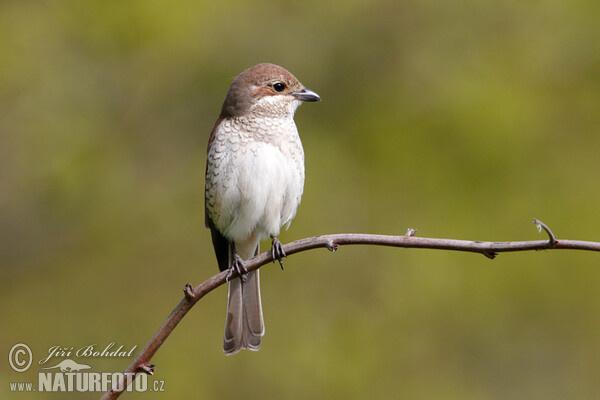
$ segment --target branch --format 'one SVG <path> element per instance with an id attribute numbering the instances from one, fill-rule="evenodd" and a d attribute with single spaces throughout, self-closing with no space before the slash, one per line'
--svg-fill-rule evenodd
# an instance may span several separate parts
<path id="1" fill-rule="evenodd" d="M 404 236 L 394 236 L 367 234 L 337 234 L 317 236 L 299 240 L 284 245 L 283 249 L 288 256 L 300 252 L 317 248 L 325 248 L 335 252 L 339 246 L 348 245 L 376 245 L 407 248 L 420 248 L 461 251 L 479 253 L 491 259 L 495 258 L 498 253 L 534 250 L 558 249 L 600 251 L 600 242 L 596 242 L 572 240 L 557 240 L 551 230 L 541 221 L 533 219 L 539 230 L 545 230 L 550 240 L 503 242 L 489 242 L 415 237 L 416 230 L 410 228 Z M 171 313 L 144 348 L 126 370 L 120 380 L 114 383 L 113 387 L 103 395 L 102 399 L 116 399 L 122 393 L 138 374 L 145 373 L 153 375 L 154 371 L 154 365 L 149 363 L 151 359 L 185 315 L 200 299 L 213 290 L 225 283 L 229 271 L 223 271 L 207 280 L 194 288 L 188 283 L 184 288 L 184 297 Z M 267 251 L 244 262 L 248 271 L 256 270 L 262 266 L 273 261 L 271 252 Z"/>

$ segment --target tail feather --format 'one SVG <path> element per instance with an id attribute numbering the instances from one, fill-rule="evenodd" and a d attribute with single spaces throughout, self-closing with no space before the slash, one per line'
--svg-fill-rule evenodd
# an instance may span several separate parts
<path id="1" fill-rule="evenodd" d="M 240 350 L 240 340 L 243 330 L 243 319 L 242 290 L 242 282 L 238 277 L 229 282 L 227 312 L 224 339 L 223 349 L 226 354 L 233 354 Z"/>
<path id="2" fill-rule="evenodd" d="M 262 310 L 260 290 L 259 270 L 249 272 L 245 283 L 242 285 L 243 289 L 243 302 L 244 314 L 247 325 L 248 332 L 257 337 L 264 335 L 264 326 L 262 314 Z"/>
<path id="3" fill-rule="evenodd" d="M 260 289 L 259 270 L 248 272 L 246 281 L 242 282 L 238 277 L 229 282 L 228 303 L 223 348 L 224 352 L 228 355 L 234 354 L 243 349 L 258 350 L 261 344 L 261 338 L 264 334 L 264 325 L 261 302 Z M 249 259 L 258 252 L 258 243 L 254 242 L 250 246 L 236 246 L 240 256 L 245 260 Z M 230 249 L 230 264 L 232 257 L 232 253 Z"/>

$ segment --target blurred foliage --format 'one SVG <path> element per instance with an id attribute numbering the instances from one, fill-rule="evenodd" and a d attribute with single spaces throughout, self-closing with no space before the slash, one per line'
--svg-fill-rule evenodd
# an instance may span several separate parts
<path id="1" fill-rule="evenodd" d="M 182 296 L 184 283 L 199 283 L 218 271 L 207 231 L 204 227 L 203 182 L 206 141 L 232 78 L 248 66 L 264 61 L 283 65 L 323 98 L 322 103 L 303 105 L 296 117 L 306 151 L 307 177 L 303 202 L 291 229 L 280 236 L 283 242 L 323 233 L 356 232 L 403 234 L 408 227 L 418 228 L 421 236 L 485 240 L 540 240 L 531 219 L 537 217 L 549 225 L 558 237 L 600 241 L 600 27 L 597 1 L 390 1 L 300 2 L 114 1 L 8 2 L 0 2 L 0 297 L 4 328 L 0 331 L 3 353 L 18 341 L 29 344 L 38 360 L 53 346 L 105 345 L 112 341 L 141 349 Z M 198 304 L 155 356 L 157 379 L 164 379 L 166 394 L 128 394 L 125 398 L 290 398 L 587 399 L 600 397 L 600 259 L 593 253 L 559 251 L 505 254 L 492 261 L 473 254 L 349 246 L 334 254 L 316 250 L 288 258 L 285 273 L 276 266 L 263 269 L 263 299 L 267 330 L 261 351 L 224 358 L 221 347 L 226 288 L 221 288 Z M 2 391 L 13 381 L 37 381 L 37 366 L 19 375 L 0 362 Z M 93 370 L 122 371 L 131 359 L 94 359 Z M 18 397 L 37 399 L 40 393 Z"/>

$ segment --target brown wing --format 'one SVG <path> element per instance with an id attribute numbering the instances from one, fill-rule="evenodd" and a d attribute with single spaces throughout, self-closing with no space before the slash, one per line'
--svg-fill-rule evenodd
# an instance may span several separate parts
<path id="1" fill-rule="evenodd" d="M 220 271 L 222 271 L 229 268 L 228 252 L 230 243 L 218 230 L 215 226 L 213 221 L 210 218 L 206 204 L 206 193 L 205 196 L 205 226 L 211 230 L 212 240 Z M 207 148 L 207 155 L 209 151 L 215 136 L 216 131 L 220 123 L 223 121 L 224 117 L 220 116 L 216 122 L 211 132 Z M 206 171 L 208 167 L 208 161 L 207 163 Z"/>
<path id="2" fill-rule="evenodd" d="M 214 226 L 207 214 L 206 218 L 209 222 L 209 227 L 211 231 L 211 235 L 214 249 L 220 271 L 223 271 L 229 268 L 229 253 L 230 243 Z"/>
<path id="3" fill-rule="evenodd" d="M 207 148 L 207 154 L 208 154 L 216 133 L 216 131 L 221 122 L 227 117 L 222 114 L 221 114 L 215 123 L 210 134 L 208 143 Z"/>

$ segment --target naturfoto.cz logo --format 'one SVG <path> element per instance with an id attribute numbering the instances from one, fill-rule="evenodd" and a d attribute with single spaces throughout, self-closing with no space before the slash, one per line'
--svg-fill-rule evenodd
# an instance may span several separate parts
<path id="1" fill-rule="evenodd" d="M 113 372 L 101 372 L 87 371 L 93 368 L 86 363 L 80 363 L 69 358 L 60 361 L 56 360 L 49 367 L 39 368 L 37 386 L 32 382 L 10 382 L 10 392 L 105 392 L 111 388 L 121 391 L 164 391 L 164 381 L 158 380 L 153 381 L 150 388 L 148 384 L 148 375 L 144 374 Z M 76 350 L 72 348 L 54 346 L 49 349 L 48 356 L 40 360 L 39 364 L 44 364 L 55 357 L 131 357 L 137 345 L 128 350 L 121 346 L 116 348 L 114 341 L 100 351 L 96 345 L 85 346 Z M 13 370 L 20 373 L 26 371 L 32 366 L 33 354 L 29 346 L 19 342 L 9 350 L 9 364 Z M 133 382 L 131 384 L 124 388 L 125 382 Z"/>

